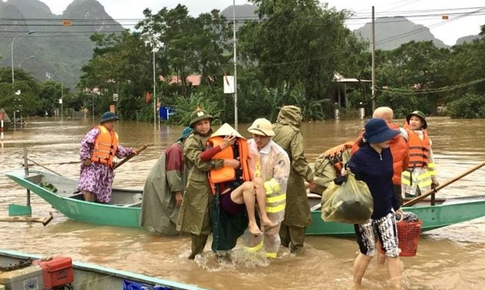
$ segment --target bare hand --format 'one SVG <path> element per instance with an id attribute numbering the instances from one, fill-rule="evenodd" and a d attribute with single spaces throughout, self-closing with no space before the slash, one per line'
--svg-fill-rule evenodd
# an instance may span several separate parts
<path id="1" fill-rule="evenodd" d="M 89 159 L 85 159 L 82 164 L 87 167 L 91 166 L 92 164 L 91 160 Z"/>
<path id="2" fill-rule="evenodd" d="M 436 179 L 432 179 L 432 183 L 431 185 L 432 189 L 436 189 L 439 185 L 439 183 Z"/>
<path id="3" fill-rule="evenodd" d="M 310 190 L 310 191 L 314 189 L 315 189 L 316 184 L 314 180 L 311 180 L 308 184 L 308 186 Z"/>
<path id="4" fill-rule="evenodd" d="M 240 162 L 238 160 L 234 159 L 224 159 L 224 166 L 228 166 L 234 169 L 235 169 L 239 168 L 240 164 Z"/>
<path id="5" fill-rule="evenodd" d="M 229 136 L 225 136 L 222 143 L 220 144 L 221 150 L 222 150 L 228 147 L 233 145 L 234 144 L 236 140 L 236 136 L 228 135 Z"/>
<path id="6" fill-rule="evenodd" d="M 176 202 L 176 207 L 180 207 L 182 203 L 183 199 L 182 193 L 179 191 L 180 192 L 176 192 L 175 196 Z"/>
<path id="7" fill-rule="evenodd" d="M 132 150 L 131 154 L 134 155 L 138 155 L 138 151 L 136 149 L 132 149 Z"/>

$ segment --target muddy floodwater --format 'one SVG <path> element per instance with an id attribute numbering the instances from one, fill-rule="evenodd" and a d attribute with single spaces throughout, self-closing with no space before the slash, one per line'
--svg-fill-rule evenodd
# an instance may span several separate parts
<path id="1" fill-rule="evenodd" d="M 288 289 L 351 289 L 352 265 L 358 249 L 353 239 L 322 236 L 309 236 L 306 240 L 306 252 L 304 256 L 295 256 L 282 249 L 278 258 L 272 261 L 248 258 L 241 250 L 236 250 L 234 259 L 230 262 L 219 263 L 215 260 L 208 244 L 204 255 L 195 261 L 187 260 L 191 240 L 185 236 L 171 238 L 155 236 L 142 229 L 109 227 L 75 222 L 66 218 L 33 193 L 32 198 L 33 217 L 44 217 L 53 211 L 54 219 L 49 225 L 0 222 L 0 248 L 44 255 L 67 255 L 76 260 L 139 273 L 199 286 L 204 288 L 221 290 Z M 485 217 L 472 221 L 427 232 L 421 235 L 417 257 L 402 258 L 404 289 L 485 289 Z M 28 148 L 29 158 L 48 169 L 76 179 L 79 173 L 78 153 L 80 140 L 95 123 L 90 119 L 75 120 L 43 119 L 28 119 L 25 127 L 7 130 L 0 154 L 0 215 L 8 215 L 8 203 L 26 204 L 26 191 L 9 180 L 4 173 L 21 167 L 23 148 Z M 440 182 L 443 183 L 485 160 L 485 120 L 459 120 L 437 117 L 428 119 L 428 130 L 432 140 Z M 142 188 L 146 177 L 163 149 L 179 137 L 182 127 L 120 121 L 116 127 L 122 145 L 137 147 L 147 143 L 154 145 L 117 169 L 114 186 L 126 188 Z M 331 147 L 356 138 L 364 122 L 359 120 L 324 121 L 302 125 L 307 159 L 312 163 L 319 154 Z M 441 190 L 437 195 L 445 197 L 480 195 L 485 192 L 485 169 L 480 169 Z M 387 270 L 373 260 L 365 276 L 363 289 L 389 289 Z M 239 124 L 239 130 L 245 137 L 250 137 L 246 130 L 249 124 Z"/>

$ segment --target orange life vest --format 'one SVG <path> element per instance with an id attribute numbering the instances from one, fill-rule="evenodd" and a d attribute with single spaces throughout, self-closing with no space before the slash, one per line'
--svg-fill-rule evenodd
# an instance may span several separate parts
<path id="1" fill-rule="evenodd" d="M 215 194 L 216 185 L 234 181 L 240 181 L 242 182 L 251 180 L 248 164 L 249 151 L 247 141 L 243 138 L 236 138 L 236 143 L 232 146 L 228 146 L 213 156 L 212 159 L 236 159 L 240 161 L 240 168 L 236 169 L 227 166 L 217 169 L 213 169 L 209 171 L 209 180 L 213 194 Z M 219 136 L 209 137 L 207 142 L 210 147 L 215 147 L 220 145 L 223 141 L 223 137 Z"/>
<path id="2" fill-rule="evenodd" d="M 426 167 L 429 161 L 429 157 L 430 141 L 426 131 L 427 130 L 423 130 L 423 140 L 420 139 L 418 134 L 411 130 L 407 129 L 408 136 L 409 158 L 409 168 L 420 167 Z"/>
<path id="3" fill-rule="evenodd" d="M 118 134 L 113 131 L 109 131 L 105 126 L 99 125 L 96 127 L 99 128 L 100 132 L 95 141 L 91 159 L 92 162 L 96 162 L 107 165 L 111 167 L 114 165 L 113 160 L 119 144 L 118 141 Z"/>
<path id="4" fill-rule="evenodd" d="M 324 157 L 328 159 L 335 169 L 338 177 L 339 175 L 340 177 L 341 171 L 344 165 L 343 163 L 343 159 L 342 155 L 344 151 L 352 148 L 354 144 L 354 141 L 348 141 L 348 142 L 338 145 L 329 149 L 323 153 Z"/>

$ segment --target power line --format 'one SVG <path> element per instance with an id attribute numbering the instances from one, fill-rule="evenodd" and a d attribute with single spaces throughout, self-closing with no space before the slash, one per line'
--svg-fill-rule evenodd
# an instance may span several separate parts
<path id="1" fill-rule="evenodd" d="M 431 89 L 427 89 L 411 92 L 408 90 L 396 88 L 387 88 L 385 89 L 379 88 L 376 90 L 383 92 L 390 91 L 401 94 L 402 95 L 421 95 L 425 94 L 438 93 L 450 91 L 466 87 L 471 86 L 475 84 L 480 83 L 485 81 L 485 78 L 481 78 L 483 79 L 480 79 L 464 83 L 451 86 L 447 86 L 438 88 Z"/>

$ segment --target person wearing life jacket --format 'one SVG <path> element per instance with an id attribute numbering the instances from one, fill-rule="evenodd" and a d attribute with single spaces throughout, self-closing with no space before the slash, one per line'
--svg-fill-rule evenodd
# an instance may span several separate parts
<path id="1" fill-rule="evenodd" d="M 255 213 L 255 205 L 257 203 L 261 217 L 261 225 L 268 227 L 272 227 L 276 225 L 268 218 L 266 211 L 266 195 L 262 186 L 262 182 L 258 180 L 252 181 L 248 165 L 248 145 L 246 139 L 235 130 L 229 124 L 225 123 L 208 139 L 208 149 L 201 154 L 200 158 L 204 161 L 208 161 L 213 158 L 218 159 L 238 159 L 240 163 L 240 167 L 235 169 L 228 166 L 218 169 L 209 170 L 209 180 L 214 195 L 216 190 L 219 190 L 221 207 L 228 215 L 237 215 L 247 211 L 249 221 L 248 226 L 249 232 L 254 235 L 259 235 L 263 233 L 257 225 Z M 237 148 L 232 147 L 237 146 Z"/>
<path id="2" fill-rule="evenodd" d="M 231 159 L 212 159 L 208 161 L 201 160 L 200 156 L 207 147 L 207 141 L 213 132 L 211 128 L 211 121 L 215 118 L 203 109 L 198 108 L 191 113 L 189 127 L 193 128 L 193 133 L 188 137 L 184 143 L 184 151 L 185 165 L 188 171 L 188 179 L 176 226 L 176 230 L 191 234 L 191 252 L 188 258 L 193 260 L 198 255 L 202 253 L 207 242 L 208 237 L 211 232 L 211 222 L 210 213 L 214 200 L 208 180 L 208 171 L 228 166 L 234 168 L 238 168 L 240 164 L 239 160 Z"/>
<path id="3" fill-rule="evenodd" d="M 80 177 L 77 188 L 83 192 L 85 201 L 97 201 L 103 203 L 110 203 L 111 200 L 112 186 L 114 175 L 113 169 L 115 156 L 121 159 L 137 153 L 135 149 L 123 147 L 119 143 L 118 135 L 114 130 L 115 125 L 118 118 L 113 112 L 105 112 L 102 116 L 99 125 L 91 129 L 85 136 L 81 142 L 81 146 L 79 152 L 82 163 Z"/>
<path id="4" fill-rule="evenodd" d="M 407 115 L 406 118 L 405 131 L 407 135 L 407 142 L 409 149 L 409 164 L 406 170 L 402 171 L 402 190 L 406 197 L 415 197 L 440 185 L 436 177 L 435 165 L 432 147 L 432 143 L 427 132 L 427 122 L 424 113 L 420 111 L 414 111 Z"/>
<path id="5" fill-rule="evenodd" d="M 263 235 L 256 236 L 246 233 L 244 240 L 244 248 L 247 252 L 252 253 L 264 251 L 267 258 L 276 258 L 281 244 L 281 239 L 279 235 L 281 224 L 285 216 L 288 179 L 289 177 L 291 165 L 288 155 L 284 149 L 273 141 L 272 139 L 275 134 L 270 121 L 264 118 L 257 118 L 248 129 L 248 132 L 252 134 L 253 138 L 248 140 L 249 150 L 249 166 L 251 174 L 255 178 L 260 178 L 263 183 L 266 199 L 266 211 L 269 218 L 276 225 L 270 228 L 263 226 Z"/>
<path id="6" fill-rule="evenodd" d="M 405 131 L 399 127 L 399 125 L 393 122 L 393 110 L 389 107 L 377 107 L 373 113 L 373 118 L 380 118 L 385 120 L 390 129 L 400 130 L 401 134 L 394 136 L 389 142 L 389 146 L 393 159 L 393 187 L 399 204 L 402 204 L 402 182 L 401 178 L 402 172 L 408 168 L 409 158 L 408 154 L 407 135 Z M 363 135 L 366 131 L 363 131 L 356 141 L 351 151 L 351 154 L 355 153 L 363 144 Z"/>

